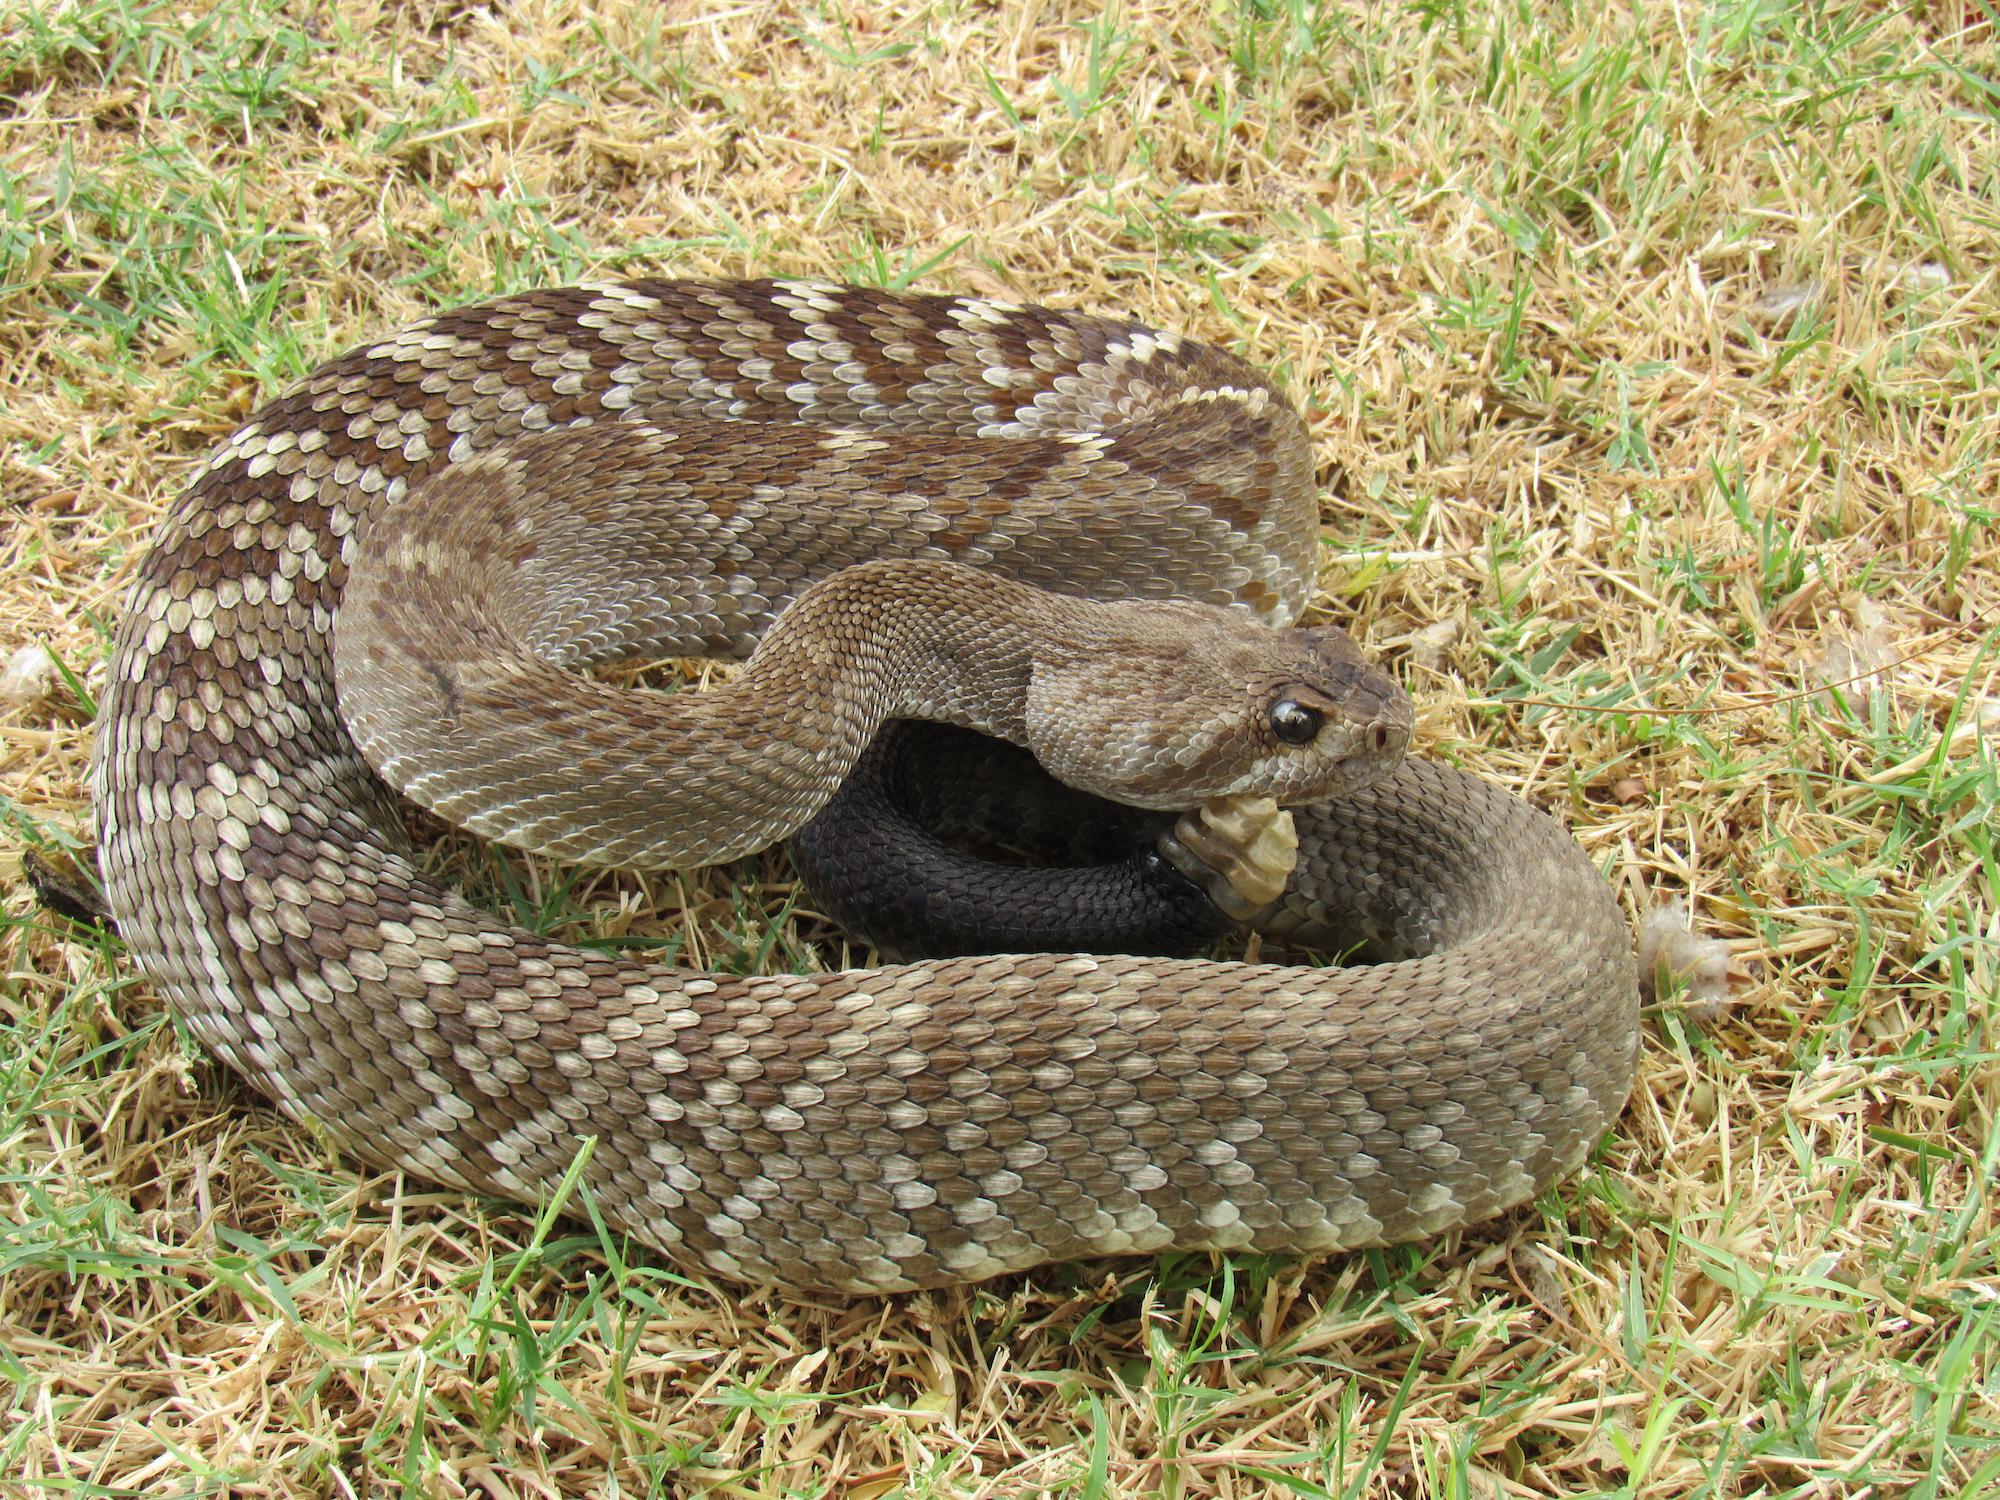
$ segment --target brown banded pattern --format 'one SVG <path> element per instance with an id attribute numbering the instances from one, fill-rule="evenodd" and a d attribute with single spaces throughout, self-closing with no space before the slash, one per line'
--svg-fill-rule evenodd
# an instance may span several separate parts
<path id="1" fill-rule="evenodd" d="M 94 784 L 106 890 L 135 960 L 202 1041 L 296 1117 L 314 1120 L 358 1156 L 464 1189 L 538 1200 L 595 1136 L 586 1182 L 608 1222 L 729 1277 L 873 1292 L 991 1275 L 1059 1258 L 1204 1247 L 1314 1252 L 1418 1237 L 1502 1211 L 1574 1166 L 1618 1110 L 1632 1077 L 1638 1010 L 1627 934 L 1602 880 L 1554 822 L 1466 776 L 1414 762 L 1300 817 L 1301 867 L 1273 922 L 1301 935 L 1366 939 L 1390 962 L 1347 970 L 1066 955 L 955 960 L 820 976 L 725 977 L 566 948 L 477 911 L 418 872 L 383 765 L 419 798 L 450 804 L 464 767 L 423 760 L 427 737 L 404 726 L 360 747 L 380 709 L 346 703 L 349 642 L 404 638 L 412 661 L 443 630 L 393 607 L 456 590 L 471 602 L 424 713 L 435 725 L 515 701 L 476 649 L 498 618 L 517 673 L 558 675 L 641 648 L 746 654 L 796 598 L 861 564 L 891 591 L 877 608 L 840 595 L 842 621 L 886 611 L 941 567 L 998 580 L 946 589 L 961 606 L 1031 584 L 1072 601 L 1034 614 L 1089 613 L 1088 600 L 1189 601 L 1226 608 L 1274 636 L 1304 607 L 1317 567 L 1310 457 L 1297 413 L 1256 372 L 1220 351 L 1120 319 L 805 283 L 635 283 L 539 292 L 438 315 L 331 362 L 265 407 L 221 446 L 162 525 L 120 623 L 100 725 Z M 746 755 L 778 782 L 814 783 L 820 760 L 778 737 L 682 746 L 685 775 Z M 527 747 L 470 816 L 561 794 Z M 924 691 L 967 723 L 975 682 L 936 670 Z M 502 835 L 564 849 L 561 818 L 500 818 Z M 851 684 L 827 712 L 858 727 L 869 717 Z M 374 579 L 371 606 L 350 611 L 349 576 Z M 1380 693 L 1358 669 L 1325 690 Z"/>

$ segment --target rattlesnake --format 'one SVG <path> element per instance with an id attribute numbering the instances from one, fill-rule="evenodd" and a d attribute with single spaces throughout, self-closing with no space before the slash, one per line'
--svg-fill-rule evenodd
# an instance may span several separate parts
<path id="1" fill-rule="evenodd" d="M 1297 413 L 1248 366 L 1210 347 L 1113 318 L 806 283 L 634 283 L 530 293 L 435 316 L 329 363 L 255 414 L 204 465 L 142 563 L 110 662 L 94 771 L 101 869 L 131 955 L 204 1045 L 354 1154 L 466 1190 L 543 1200 L 594 1136 L 580 1181 L 609 1225 L 730 1278 L 873 1292 L 982 1277 L 1062 1258 L 1203 1248 L 1314 1252 L 1415 1238 L 1499 1212 L 1574 1168 L 1623 1103 L 1634 1067 L 1638 1005 L 1627 931 L 1602 879 L 1554 821 L 1473 778 L 1399 754 L 1408 711 L 1336 633 L 1287 631 L 1314 585 L 1317 540 L 1309 455 Z M 654 863 L 723 858 L 788 833 L 888 712 L 962 722 L 1028 743 L 1058 774 L 1125 801 L 1180 808 L 1230 790 L 1342 799 L 1299 810 L 1300 869 L 1271 925 L 1321 942 L 1364 941 L 1395 962 L 1346 970 L 1075 954 L 954 959 L 839 973 L 736 978 L 568 947 L 480 912 L 421 872 L 385 774 L 414 797 L 495 836 L 571 857 Z M 725 695 L 741 733 L 701 731 L 679 695 L 631 702 L 575 670 L 629 655 L 739 654 L 772 638 Z M 771 663 L 831 682 L 824 697 L 768 698 Z M 856 673 L 915 656 L 895 703 Z M 1184 697 L 1182 671 L 1224 681 L 1219 707 Z M 1124 680 L 1101 669 L 1128 647 L 1138 656 Z M 868 643 L 886 615 L 901 645 Z"/>

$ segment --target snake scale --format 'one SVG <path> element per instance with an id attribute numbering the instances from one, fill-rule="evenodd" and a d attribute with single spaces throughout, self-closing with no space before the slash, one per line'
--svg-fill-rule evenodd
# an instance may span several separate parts
<path id="1" fill-rule="evenodd" d="M 593 1137 L 582 1180 L 606 1221 L 666 1253 L 733 1279 L 873 1293 L 977 1278 L 1078 1257 L 1209 1248 L 1311 1253 L 1414 1239 L 1502 1212 L 1576 1166 L 1622 1106 L 1636 1061 L 1637 995 L 1628 932 L 1604 882 L 1559 824 L 1470 776 L 1401 756 L 1408 707 L 1336 632 L 1288 630 L 1313 588 L 1317 540 L 1310 457 L 1298 415 L 1254 370 L 1213 348 L 1115 318 L 809 283 L 644 281 L 534 292 L 440 314 L 328 363 L 255 414 L 203 466 L 141 565 L 111 656 L 93 777 L 108 902 L 135 959 L 201 1043 L 354 1155 L 467 1191 L 545 1200 Z M 970 726 L 1026 744 L 1064 780 L 1128 803 L 1165 808 L 1260 789 L 1298 803 L 1300 866 L 1270 926 L 1389 960 L 1347 969 L 1068 953 L 939 960 L 833 974 L 732 977 L 565 946 L 476 909 L 420 869 L 396 790 L 494 837 L 568 857 L 652 865 L 730 858 L 803 823 L 889 713 Z M 630 656 L 748 654 L 733 684 L 694 695 L 616 693 L 585 669 Z"/>

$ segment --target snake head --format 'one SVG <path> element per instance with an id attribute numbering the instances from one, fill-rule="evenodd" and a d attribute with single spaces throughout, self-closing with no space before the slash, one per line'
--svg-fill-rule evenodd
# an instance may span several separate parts
<path id="1" fill-rule="evenodd" d="M 1026 719 L 1028 745 L 1049 772 L 1073 786 L 1125 804 L 1178 812 L 1223 796 L 1268 796 L 1287 806 L 1339 797 L 1375 780 L 1401 760 L 1413 727 L 1413 709 L 1400 687 L 1339 628 L 1277 629 L 1213 606 L 1179 602 L 1096 605 L 1091 631 L 1035 660 L 1029 684 Z"/>

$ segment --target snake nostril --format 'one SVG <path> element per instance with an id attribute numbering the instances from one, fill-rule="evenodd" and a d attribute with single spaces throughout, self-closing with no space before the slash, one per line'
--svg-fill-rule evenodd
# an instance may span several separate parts
<path id="1" fill-rule="evenodd" d="M 1398 738 L 1397 730 L 1386 721 L 1378 720 L 1371 724 L 1368 733 L 1368 744 L 1371 751 L 1377 755 L 1389 753 Z"/>

